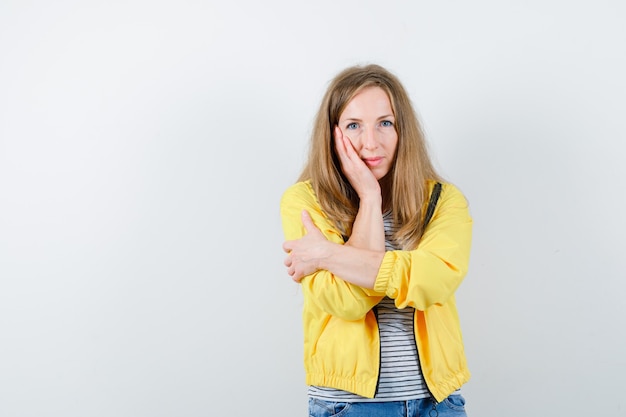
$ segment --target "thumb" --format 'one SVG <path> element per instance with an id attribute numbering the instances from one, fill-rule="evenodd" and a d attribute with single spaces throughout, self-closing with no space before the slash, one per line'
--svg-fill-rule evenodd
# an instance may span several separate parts
<path id="1" fill-rule="evenodd" d="M 307 210 L 302 210 L 301 217 L 302 222 L 307 233 L 307 234 L 312 231 L 317 229 L 310 215 Z"/>

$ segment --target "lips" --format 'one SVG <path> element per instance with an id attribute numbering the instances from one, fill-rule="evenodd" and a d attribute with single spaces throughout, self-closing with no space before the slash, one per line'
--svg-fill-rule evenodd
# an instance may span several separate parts
<path id="1" fill-rule="evenodd" d="M 372 157 L 370 158 L 363 158 L 363 160 L 369 168 L 370 167 L 375 167 L 381 164 L 383 160 L 383 157 Z"/>

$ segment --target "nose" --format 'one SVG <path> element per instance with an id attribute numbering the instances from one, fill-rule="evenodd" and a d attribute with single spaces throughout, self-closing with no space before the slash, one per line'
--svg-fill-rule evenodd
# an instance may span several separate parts
<path id="1" fill-rule="evenodd" d="M 364 129 L 362 137 L 362 147 L 367 150 L 372 150 L 376 149 L 378 145 L 377 134 L 376 130 L 374 126 L 369 126 Z"/>

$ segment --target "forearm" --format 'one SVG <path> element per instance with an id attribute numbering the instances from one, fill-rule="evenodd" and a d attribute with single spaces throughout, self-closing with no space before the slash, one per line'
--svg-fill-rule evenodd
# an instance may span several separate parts
<path id="1" fill-rule="evenodd" d="M 322 261 L 320 266 L 346 281 L 363 288 L 372 289 L 376 280 L 379 268 L 385 253 L 385 238 L 380 195 L 361 199 L 358 212 L 354 221 L 351 235 L 345 245 L 333 245 L 331 255 Z"/>
<path id="2" fill-rule="evenodd" d="M 300 281 L 306 302 L 315 304 L 326 313 L 347 320 L 356 320 L 365 316 L 381 299 L 384 294 L 360 287 L 344 280 L 340 279 L 329 271 L 321 270 L 316 267 L 317 272 L 313 272 L 306 276 Z M 308 183 L 298 183 L 289 188 L 281 199 L 281 219 L 286 240 L 291 242 L 289 247 L 305 236 L 306 232 L 302 217 L 302 211 L 307 210 L 313 221 L 324 233 L 325 239 L 338 245 L 345 243 L 341 234 L 322 212 Z M 292 257 L 295 253 L 287 256 Z"/>
<path id="3" fill-rule="evenodd" d="M 359 209 L 354 222 L 351 235 L 345 245 L 355 247 L 355 248 L 366 249 L 377 251 L 385 251 L 385 237 L 381 206 L 381 199 L 379 195 L 369 199 L 362 199 L 360 203 Z"/>
<path id="4" fill-rule="evenodd" d="M 327 256 L 320 259 L 318 265 L 319 269 L 327 270 L 331 272 L 336 276 L 346 281 L 363 288 L 372 289 L 376 280 L 381 263 L 385 254 L 385 250 L 374 250 L 357 248 L 349 245 L 331 244 Z"/>

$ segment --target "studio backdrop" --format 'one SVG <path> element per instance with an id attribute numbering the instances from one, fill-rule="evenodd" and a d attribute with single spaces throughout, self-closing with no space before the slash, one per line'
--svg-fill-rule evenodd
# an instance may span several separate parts
<path id="1" fill-rule="evenodd" d="M 624 240 L 626 105 L 626 7 L 622 1 L 551 0 L 518 2 L 480 1 L 185 1 L 3 1 L 0 5 L 0 416 L 9 417 L 306 416 L 307 408 L 302 355 L 302 293 L 284 270 L 279 201 L 284 190 L 297 179 L 306 154 L 313 117 L 330 79 L 348 65 L 376 63 L 387 67 L 403 81 L 423 124 L 438 171 L 467 195 L 475 225 L 470 271 L 456 294 L 472 379 L 463 388 L 469 416 L 489 417 L 626 415 L 626 365 Z"/>

